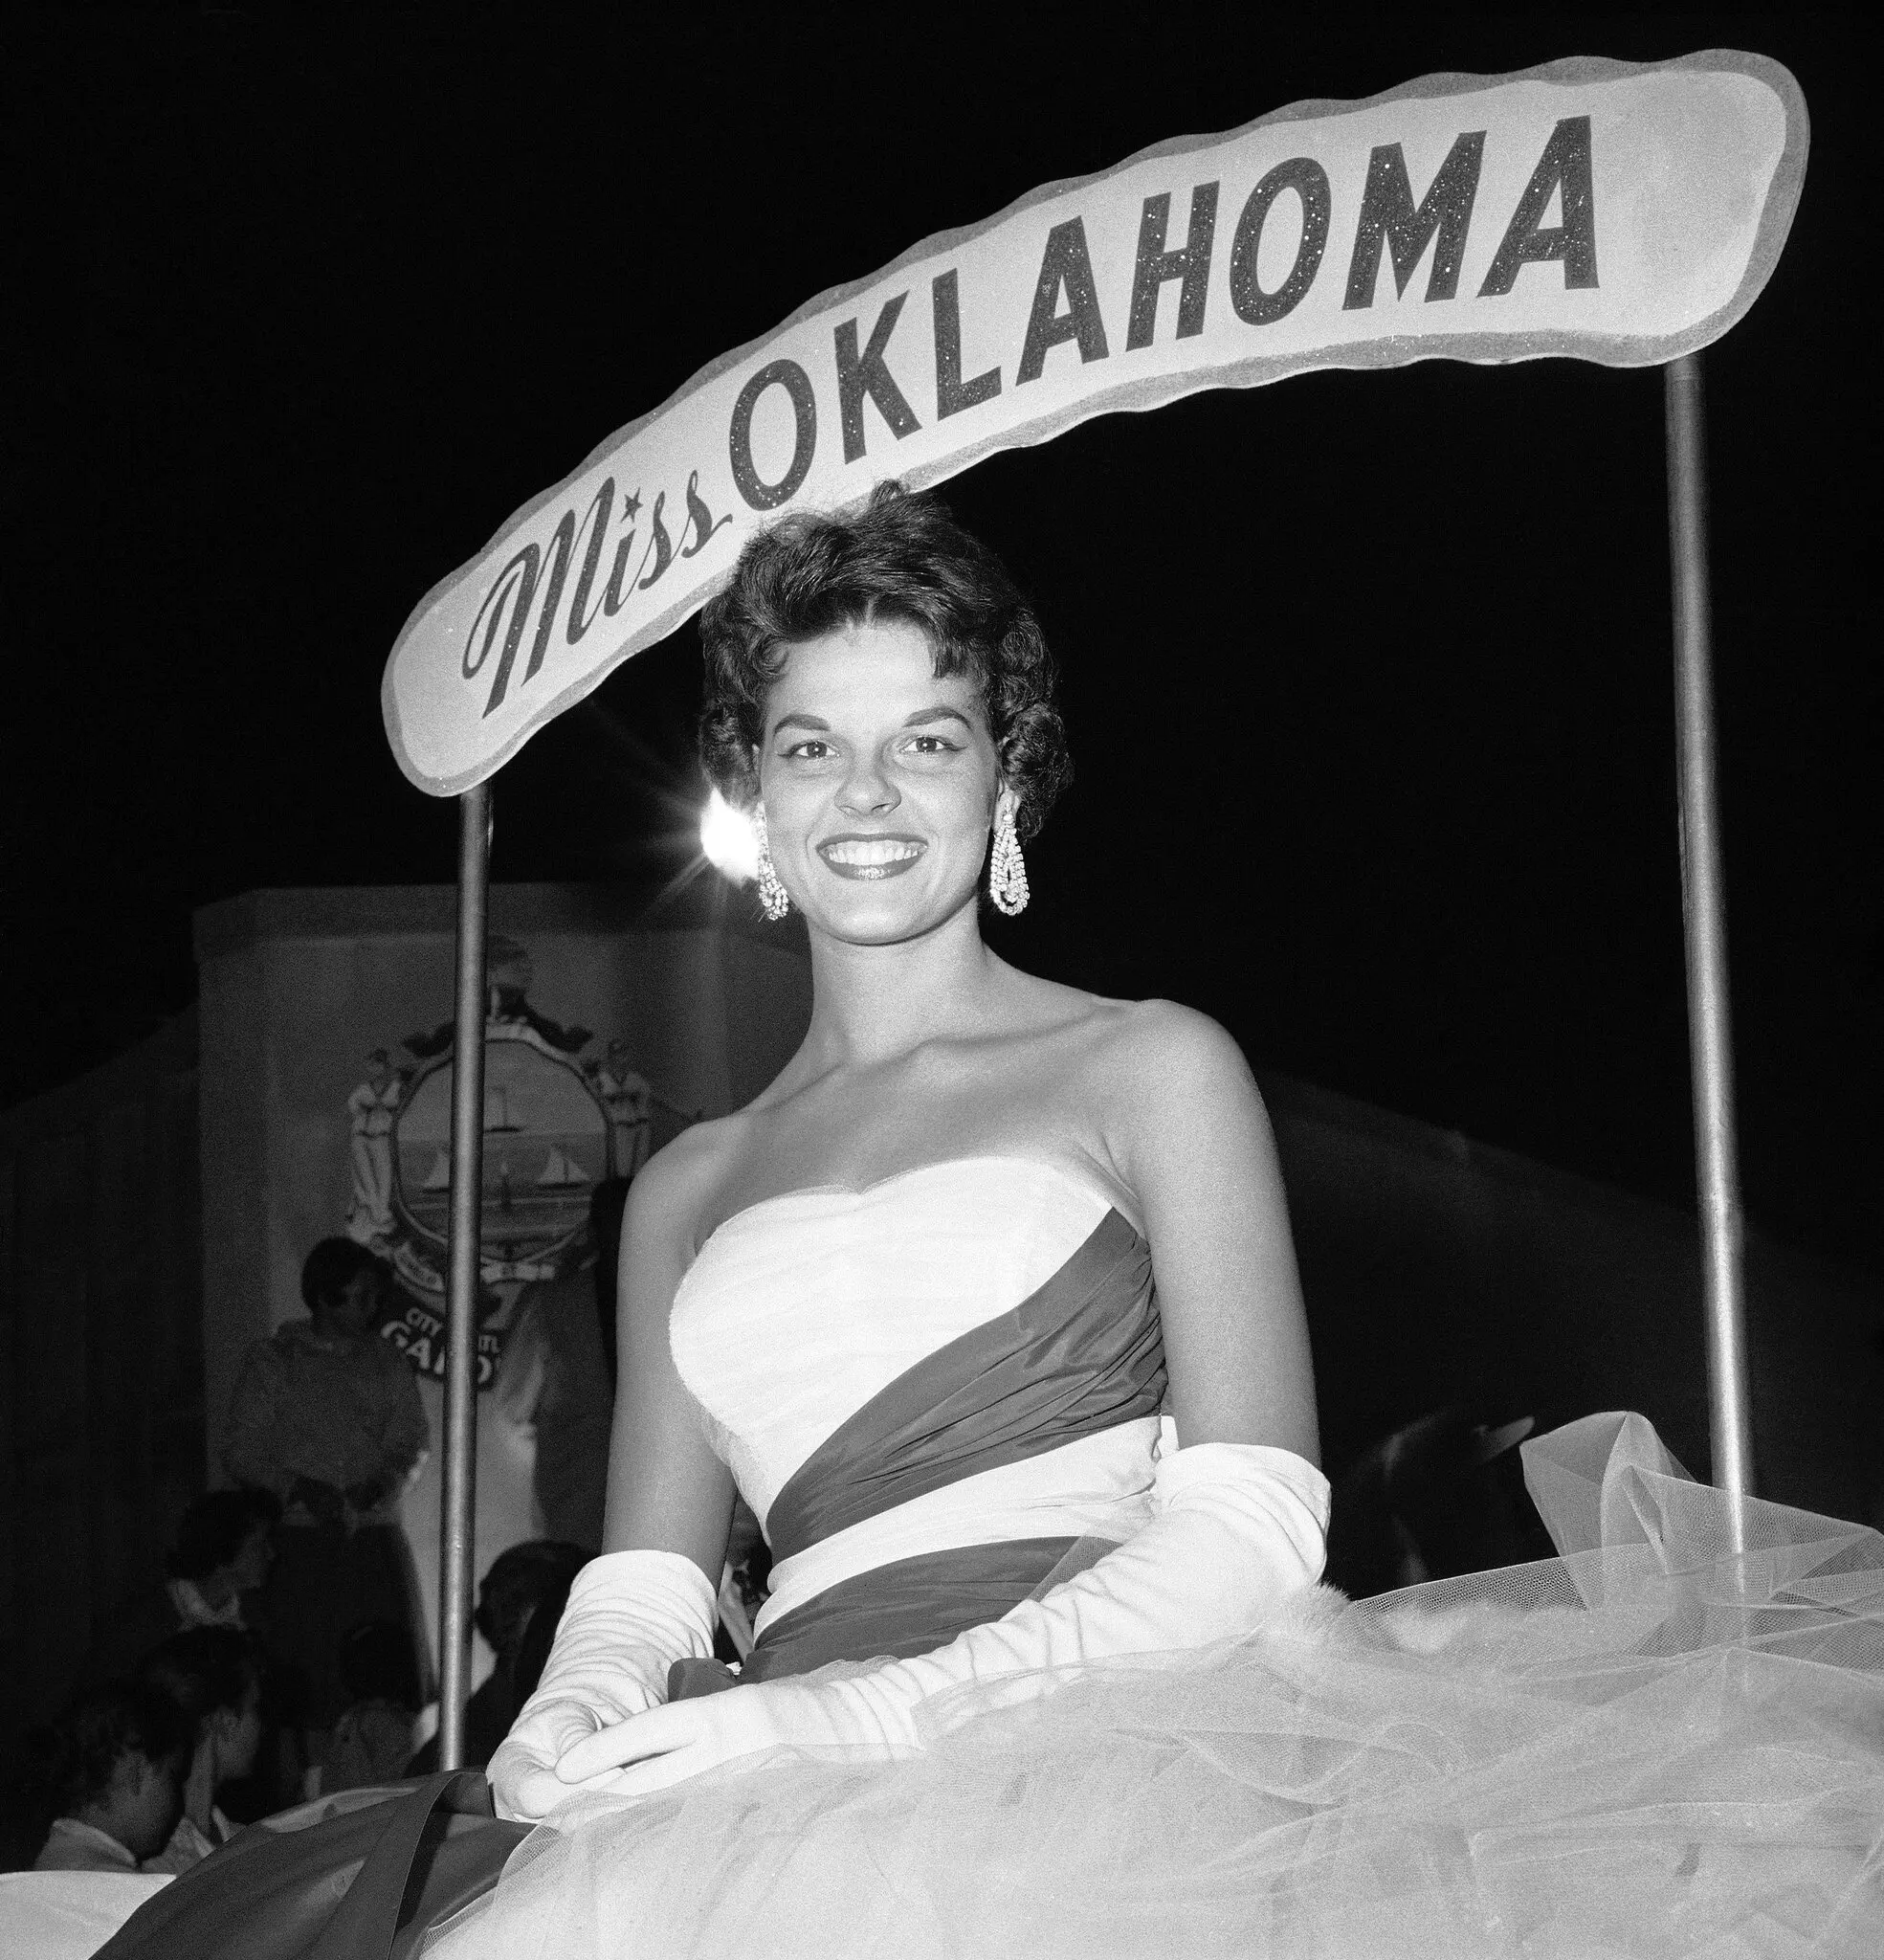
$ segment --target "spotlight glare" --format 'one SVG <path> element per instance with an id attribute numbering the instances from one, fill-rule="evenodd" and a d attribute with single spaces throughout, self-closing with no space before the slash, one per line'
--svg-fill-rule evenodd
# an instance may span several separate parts
<path id="1" fill-rule="evenodd" d="M 727 805 L 717 788 L 713 790 L 700 820 L 700 843 L 704 856 L 724 877 L 737 883 L 756 881 L 758 871 L 758 848 L 756 832 L 748 816 Z"/>

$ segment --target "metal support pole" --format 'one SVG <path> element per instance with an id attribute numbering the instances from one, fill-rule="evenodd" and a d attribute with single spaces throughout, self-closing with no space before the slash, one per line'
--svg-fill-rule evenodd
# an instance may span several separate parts
<path id="1" fill-rule="evenodd" d="M 492 796 L 488 783 L 476 786 L 459 798 L 460 820 L 450 1203 L 450 1237 L 441 1518 L 439 1768 L 455 1769 L 463 1765 L 465 1706 L 468 1696 L 474 1570 L 474 1526 L 477 1415 L 475 1379 L 480 1257 L 487 910 Z"/>
<path id="2" fill-rule="evenodd" d="M 1677 732 L 1679 823 L 1698 1203 L 1701 1229 L 1713 1481 L 1737 1500 L 1752 1495 L 1753 1476 L 1742 1266 L 1743 1226 L 1738 1169 L 1724 892 L 1716 778 L 1702 372 L 1697 357 L 1688 354 L 1664 368 Z M 1740 1505 L 1728 1507 L 1738 1538 Z"/>

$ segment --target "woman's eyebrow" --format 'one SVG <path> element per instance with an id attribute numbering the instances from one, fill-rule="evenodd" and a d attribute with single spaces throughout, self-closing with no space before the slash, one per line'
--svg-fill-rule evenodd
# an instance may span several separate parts
<path id="1" fill-rule="evenodd" d="M 954 720 L 972 731 L 973 724 L 964 713 L 952 707 L 942 704 L 937 704 L 918 711 L 907 718 L 903 725 L 907 727 L 913 727 L 946 719 Z"/>
<path id="2" fill-rule="evenodd" d="M 795 712 L 782 717 L 773 726 L 773 735 L 787 727 L 799 727 L 817 732 L 830 732 L 830 723 L 805 712 Z"/>

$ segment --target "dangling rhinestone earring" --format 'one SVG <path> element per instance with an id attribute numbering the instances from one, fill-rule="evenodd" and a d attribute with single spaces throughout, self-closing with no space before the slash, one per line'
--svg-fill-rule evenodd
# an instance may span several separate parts
<path id="1" fill-rule="evenodd" d="M 764 914 L 768 921 L 778 922 L 787 915 L 790 902 L 788 893 L 777 875 L 770 853 L 768 836 L 763 806 L 755 805 L 752 820 L 758 842 L 757 873 L 760 898 Z"/>
<path id="2" fill-rule="evenodd" d="M 989 867 L 989 895 L 995 906 L 1006 916 L 1016 916 L 1026 908 L 1030 896 L 1028 879 L 1012 813 L 1005 810 L 995 823 Z"/>

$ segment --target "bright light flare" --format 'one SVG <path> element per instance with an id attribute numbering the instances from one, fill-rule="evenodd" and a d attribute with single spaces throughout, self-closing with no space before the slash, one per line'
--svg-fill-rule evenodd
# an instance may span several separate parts
<path id="1" fill-rule="evenodd" d="M 758 874 L 758 836 L 749 816 L 727 804 L 717 788 L 713 790 L 701 817 L 699 834 L 703 856 L 728 880 L 740 883 L 756 881 Z"/>

